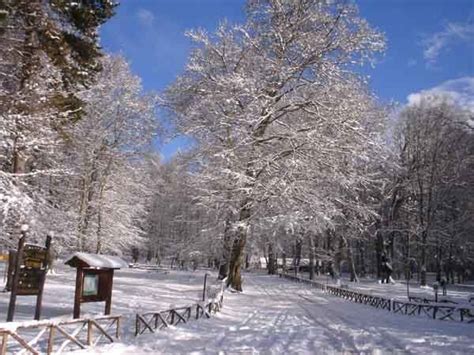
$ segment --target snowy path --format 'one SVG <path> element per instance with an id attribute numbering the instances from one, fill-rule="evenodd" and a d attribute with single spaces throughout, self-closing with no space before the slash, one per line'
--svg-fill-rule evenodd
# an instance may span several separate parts
<path id="1" fill-rule="evenodd" d="M 409 353 L 474 353 L 474 326 L 460 323 L 436 321 L 429 319 L 396 315 L 329 296 L 303 285 L 268 276 L 246 274 L 243 294 L 226 294 L 223 311 L 211 319 L 196 321 L 184 326 L 145 336 L 125 339 L 125 344 L 111 344 L 96 350 L 102 353 L 125 354 L 175 353 L 268 354 L 293 353 L 303 354 L 340 353 L 376 353 L 380 352 Z"/>

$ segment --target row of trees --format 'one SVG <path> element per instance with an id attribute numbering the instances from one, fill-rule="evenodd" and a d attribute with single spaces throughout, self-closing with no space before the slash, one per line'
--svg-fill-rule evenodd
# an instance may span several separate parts
<path id="1" fill-rule="evenodd" d="M 380 236 L 387 245 L 388 252 L 393 259 L 400 261 L 405 260 L 405 264 L 416 262 L 419 270 L 421 284 L 426 284 L 426 274 L 428 270 L 435 272 L 439 281 L 443 271 L 452 282 L 456 273 L 460 282 L 469 275 L 474 265 L 474 231 L 473 226 L 474 202 L 474 159 L 473 112 L 461 108 L 448 97 L 438 96 L 425 96 L 421 101 L 406 108 L 400 113 L 397 130 L 394 136 L 395 142 L 394 147 L 400 167 L 392 178 L 389 198 L 381 214 L 382 218 L 379 229 Z M 404 253 L 403 257 L 395 253 Z"/>
<path id="2" fill-rule="evenodd" d="M 287 221 L 297 225 L 309 219 L 314 229 L 321 232 L 350 218 L 354 225 L 359 225 L 373 213 L 369 204 L 359 203 L 368 189 L 376 189 L 380 182 L 374 175 L 373 168 L 383 163 L 383 147 L 379 145 L 383 127 L 383 110 L 379 109 L 362 80 L 349 70 L 354 64 L 364 64 L 384 48 L 383 36 L 358 17 L 356 7 L 342 3 L 325 4 L 318 1 L 250 1 L 247 8 L 248 20 L 243 26 L 223 24 L 212 37 L 201 31 L 188 33 L 196 43 L 185 72 L 166 93 L 166 103 L 175 116 L 178 129 L 196 140 L 191 173 L 196 182 L 200 204 L 219 212 L 223 227 L 222 276 L 229 275 L 229 285 L 241 290 L 240 271 L 250 229 L 254 223 L 266 224 L 270 230 Z"/>
<path id="3" fill-rule="evenodd" d="M 347 270 L 355 281 L 360 274 L 382 274 L 382 264 L 388 260 L 397 275 L 417 271 L 423 285 L 428 271 L 462 280 L 473 266 L 473 182 L 473 114 L 446 97 L 426 97 L 400 110 L 381 106 L 355 68 L 371 62 L 385 47 L 383 35 L 360 17 L 355 6 L 344 1 L 296 0 L 248 0 L 246 22 L 239 25 L 221 24 L 213 35 L 198 30 L 187 33 L 195 45 L 182 75 L 158 98 L 143 93 L 140 82 L 122 57 L 102 55 L 97 44 L 97 28 L 113 15 L 115 4 L 111 1 L 76 2 L 55 0 L 0 0 L 0 235 L 2 247 L 14 247 L 21 223 L 32 224 L 32 238 L 39 238 L 52 231 L 56 233 L 55 244 L 59 252 L 70 250 L 141 254 L 158 262 L 168 257 L 175 264 L 204 262 L 219 267 L 219 275 L 238 291 L 242 288 L 241 268 L 252 262 L 252 257 L 265 255 L 270 273 L 276 271 L 277 259 L 290 260 L 295 265 L 308 258 L 312 277 L 318 272 L 337 274 Z M 149 147 L 158 129 L 156 111 L 158 102 L 164 114 L 171 117 L 178 133 L 194 140 L 191 149 L 164 165 Z"/>
<path id="4" fill-rule="evenodd" d="M 167 184 L 168 191 L 156 197 L 156 209 L 149 231 L 149 240 L 155 251 L 161 248 L 163 255 L 189 259 L 198 252 L 212 263 L 220 265 L 220 277 L 228 276 L 229 285 L 240 291 L 242 284 L 240 270 L 250 255 L 266 255 L 270 271 L 275 272 L 276 258 L 293 258 L 295 265 L 303 258 L 309 258 L 311 270 L 338 274 L 345 265 L 354 278 L 361 274 L 376 273 L 381 277 L 383 261 L 388 259 L 398 275 L 417 270 L 424 285 L 427 271 L 463 274 L 472 265 L 473 249 L 472 112 L 465 111 L 447 98 L 438 97 L 426 98 L 399 111 L 381 107 L 354 70 L 355 66 L 369 62 L 385 48 L 383 35 L 369 26 L 358 14 L 355 6 L 344 1 L 325 2 L 313 0 L 289 1 L 255 0 L 248 2 L 246 23 L 239 25 L 222 24 L 214 34 L 194 30 L 188 34 L 195 44 L 185 71 L 165 93 L 164 102 L 180 133 L 192 137 L 195 143 L 190 151 L 169 165 L 176 177 Z"/>
<path id="5" fill-rule="evenodd" d="M 338 275 L 342 272 L 349 272 L 353 281 L 362 276 L 375 275 L 383 279 L 383 260 L 391 263 L 394 278 L 411 277 L 414 272 L 422 285 L 427 283 L 426 272 L 435 273 L 438 280 L 444 277 L 451 282 L 463 282 L 474 268 L 473 207 L 473 149 L 472 112 L 466 111 L 446 96 L 431 96 L 396 112 L 395 124 L 385 131 L 383 156 L 388 162 L 374 156 L 377 162 L 367 172 L 375 183 L 361 187 L 352 198 L 345 190 L 338 194 L 333 189 L 337 182 L 322 186 L 334 200 L 340 200 L 342 211 L 322 209 L 317 215 L 306 207 L 307 202 L 298 195 L 294 196 L 289 192 L 271 191 L 272 197 L 263 196 L 260 209 L 251 214 L 241 262 L 247 266 L 264 257 L 270 273 L 276 273 L 276 263 L 294 266 L 303 265 L 302 259 L 306 259 L 312 279 L 316 273 Z M 214 167 L 214 172 L 204 169 L 202 153 L 198 147 L 185 156 L 181 156 L 165 166 L 167 179 L 155 201 L 154 215 L 150 215 L 149 246 L 160 258 L 167 257 L 174 263 L 200 261 L 220 268 L 221 277 L 226 277 L 233 246 L 239 235 L 238 206 L 232 199 L 233 189 L 222 190 L 222 168 Z M 308 200 L 314 199 L 314 192 L 306 191 Z M 296 188 L 296 181 L 291 181 L 289 189 Z M 317 188 L 313 185 L 306 188 Z"/>
<path id="6" fill-rule="evenodd" d="M 145 228 L 144 221 L 153 195 L 154 173 L 149 162 L 158 158 L 148 154 L 150 143 L 158 128 L 155 116 L 156 98 L 142 94 L 140 79 L 132 74 L 126 61 L 122 57 L 104 56 L 97 45 L 97 28 L 113 15 L 116 4 L 109 0 L 86 2 L 26 0 L 1 0 L 0 5 L 0 236 L 3 248 L 15 246 L 21 224 L 31 224 L 31 239 L 43 239 L 46 233 L 54 233 L 56 251 L 78 250 L 96 252 L 111 251 L 119 253 L 140 242 Z"/>

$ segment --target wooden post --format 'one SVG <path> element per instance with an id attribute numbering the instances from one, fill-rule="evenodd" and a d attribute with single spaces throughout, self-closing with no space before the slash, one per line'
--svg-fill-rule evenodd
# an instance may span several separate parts
<path id="1" fill-rule="evenodd" d="M 171 325 L 174 325 L 175 316 L 174 314 L 174 310 L 172 310 L 174 309 L 170 310 L 171 320 Z"/>
<path id="2" fill-rule="evenodd" d="M 202 301 L 204 302 L 206 298 L 206 293 L 207 279 L 208 273 L 205 273 L 204 278 L 203 292 L 202 297 Z"/>
<path id="3" fill-rule="evenodd" d="M 0 353 L 1 355 L 5 355 L 7 352 L 8 337 L 8 333 L 7 332 L 3 332 L 2 337 L 2 345 Z"/>
<path id="4" fill-rule="evenodd" d="M 15 266 L 16 260 L 17 251 L 13 250 L 9 250 L 9 254 L 8 267 L 6 271 L 7 275 L 7 280 L 6 287 L 5 287 L 7 291 L 11 291 L 12 289 L 12 284 Z"/>
<path id="5" fill-rule="evenodd" d="M 92 345 L 93 339 L 93 331 L 92 326 L 93 324 L 91 320 L 89 319 L 87 322 L 87 345 Z"/>
<path id="6" fill-rule="evenodd" d="M 35 315 L 34 319 L 36 320 L 40 320 L 41 313 L 41 309 L 43 293 L 46 276 L 48 265 L 51 242 L 52 238 L 49 234 L 46 239 L 45 247 L 46 251 L 46 257 L 44 262 L 42 266 L 44 268 L 44 272 L 41 274 L 40 279 L 39 288 L 36 303 Z"/>
<path id="7" fill-rule="evenodd" d="M 137 313 L 135 321 L 135 336 L 139 335 L 140 331 L 140 328 L 139 317 Z"/>
<path id="8" fill-rule="evenodd" d="M 48 341 L 47 353 L 48 355 L 53 353 L 54 341 L 54 336 L 55 328 L 52 324 L 49 328 L 50 328 L 49 336 Z"/>
<path id="9" fill-rule="evenodd" d="M 119 339 L 120 339 L 120 323 L 121 319 L 120 315 L 117 319 L 116 324 L 116 338 Z"/>
<path id="10" fill-rule="evenodd" d="M 12 287 L 11 291 L 9 307 L 8 309 L 7 322 L 13 321 L 15 310 L 16 298 L 17 294 L 18 284 L 20 273 L 20 268 L 22 263 L 24 242 L 26 238 L 26 231 L 22 230 L 22 235 L 20 239 L 19 239 L 17 255 L 15 265 L 13 280 L 11 287 Z"/>
<path id="11" fill-rule="evenodd" d="M 114 270 L 112 268 L 111 270 L 107 272 L 107 286 L 108 294 L 105 305 L 105 315 L 109 315 L 111 312 L 112 295 L 113 279 Z"/>
<path id="12" fill-rule="evenodd" d="M 74 303 L 73 318 L 75 319 L 80 317 L 80 308 L 81 298 L 83 286 L 83 269 L 80 267 L 77 268 L 76 277 L 76 286 Z"/>

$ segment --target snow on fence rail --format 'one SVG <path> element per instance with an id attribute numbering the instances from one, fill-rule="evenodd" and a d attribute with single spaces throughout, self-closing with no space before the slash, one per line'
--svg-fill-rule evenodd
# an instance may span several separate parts
<path id="1" fill-rule="evenodd" d="M 129 268 L 133 269 L 150 270 L 155 271 L 159 271 L 168 270 L 167 268 L 159 265 L 153 264 L 145 264 L 131 263 L 133 264 L 129 264 Z"/>
<path id="2" fill-rule="evenodd" d="M 34 354 L 46 353 L 50 354 L 54 352 L 58 354 L 67 349 L 69 351 L 71 346 L 78 348 L 84 349 L 89 346 L 94 346 L 104 339 L 110 342 L 114 342 L 120 338 L 120 328 L 121 316 L 100 316 L 102 317 L 87 318 L 68 320 L 52 320 L 25 322 L 16 324 L 11 322 L 7 327 L 0 328 L 0 336 L 2 339 L 2 345 L 0 349 L 0 354 L 14 353 L 21 354 L 28 352 Z M 94 338 L 94 327 L 98 332 L 98 336 Z"/>
<path id="3" fill-rule="evenodd" d="M 303 283 L 310 284 L 329 294 L 340 297 L 353 302 L 364 304 L 377 308 L 384 309 L 390 312 L 407 315 L 424 316 L 434 319 L 443 320 L 449 320 L 470 323 L 474 323 L 474 310 L 470 308 L 433 304 L 425 303 L 405 302 L 386 298 L 379 296 L 375 296 L 349 290 L 345 288 L 337 287 L 328 285 L 315 281 L 286 274 L 279 273 L 280 277 Z"/>
<path id="4" fill-rule="evenodd" d="M 205 317 L 210 318 L 211 314 L 221 310 L 223 302 L 222 296 L 221 298 L 208 301 L 207 303 L 199 303 L 188 306 L 171 309 L 163 311 L 152 312 L 148 312 L 140 314 L 136 314 L 135 332 L 135 336 L 141 335 L 147 331 L 153 333 L 158 330 L 172 326 L 178 325 L 181 323 L 187 323 L 191 318 L 199 319 Z"/>
<path id="5" fill-rule="evenodd" d="M 141 335 L 147 331 L 153 333 L 157 330 L 177 325 L 181 323 L 185 324 L 192 319 L 199 319 L 205 317 L 210 318 L 212 313 L 217 313 L 222 308 L 223 304 L 224 285 L 227 279 L 223 279 L 219 287 L 220 289 L 217 293 L 209 287 L 206 289 L 206 293 L 212 292 L 213 298 L 209 300 L 186 306 L 174 308 L 162 311 L 139 313 L 136 314 L 135 325 L 135 336 Z"/>

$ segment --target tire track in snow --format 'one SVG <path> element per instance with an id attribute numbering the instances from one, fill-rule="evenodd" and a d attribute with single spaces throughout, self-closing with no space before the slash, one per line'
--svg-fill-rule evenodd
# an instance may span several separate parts
<path id="1" fill-rule="evenodd" d="M 288 294 L 289 290 L 286 288 L 281 288 L 280 284 L 278 287 L 282 293 L 277 293 L 274 287 L 266 287 L 261 284 L 258 284 L 253 280 L 249 282 L 257 289 L 260 290 L 277 303 L 281 302 L 283 297 L 281 296 L 286 296 L 287 300 L 293 305 L 298 306 L 306 315 L 305 319 L 307 327 L 317 325 L 323 333 L 326 338 L 330 341 L 331 345 L 337 347 L 336 351 L 348 351 L 352 352 L 358 350 L 354 342 L 348 342 L 343 339 L 348 337 L 340 329 L 329 326 L 327 322 L 320 321 L 305 307 L 297 301 L 294 296 L 300 296 L 296 293 Z M 339 344 L 343 346 L 336 346 Z M 335 331 L 337 335 L 334 334 Z"/>
<path id="2" fill-rule="evenodd" d="M 379 347 L 383 349 L 389 345 L 392 351 L 410 353 L 398 338 L 391 336 L 388 332 L 371 326 L 367 328 L 360 325 L 359 319 L 353 319 L 349 316 L 342 315 L 336 312 L 327 313 L 328 310 L 322 305 L 307 296 L 311 296 L 326 300 L 329 302 L 343 302 L 340 300 L 331 300 L 326 297 L 321 297 L 324 293 L 311 287 L 306 287 L 302 284 L 279 284 L 275 287 L 271 287 L 276 283 L 271 283 L 268 287 L 263 283 L 256 284 L 255 280 L 251 280 L 252 285 L 261 290 L 270 297 L 277 302 L 281 302 L 282 298 L 290 300 L 304 312 L 308 320 L 307 322 L 316 325 L 322 329 L 333 345 L 340 344 L 338 351 L 348 351 L 365 352 Z M 317 305 L 324 310 L 323 314 L 327 315 L 326 319 L 314 315 L 314 305 Z M 351 307 L 354 305 L 344 304 L 344 308 Z M 359 330 L 359 333 L 354 333 L 354 330 Z"/>

